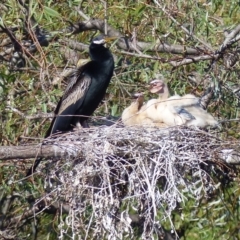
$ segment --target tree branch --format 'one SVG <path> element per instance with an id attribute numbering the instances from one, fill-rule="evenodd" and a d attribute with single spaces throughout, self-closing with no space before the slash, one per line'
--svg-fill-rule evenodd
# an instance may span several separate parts
<path id="1" fill-rule="evenodd" d="M 22 159 L 26 159 L 40 157 L 49 158 L 56 157 L 60 158 L 66 156 L 74 156 L 78 155 L 80 151 L 79 146 L 76 148 L 75 146 L 73 147 L 65 145 L 67 143 L 64 143 L 63 141 L 61 145 L 55 145 L 53 140 L 50 145 L 45 145 L 37 144 L 25 146 L 1 146 L 0 149 L 0 159 L 3 160 Z"/>
<path id="2" fill-rule="evenodd" d="M 137 42 L 137 46 L 138 50 L 143 51 L 162 52 L 166 52 L 174 54 L 179 54 L 196 55 L 200 52 L 196 49 L 178 45 L 158 44 L 149 43 L 143 42 Z M 99 19 L 89 19 L 91 20 L 80 22 L 78 23 L 73 25 L 71 29 L 74 35 L 84 31 L 91 30 L 100 30 L 103 34 L 105 29 L 104 26 L 104 21 Z M 135 51 L 135 48 L 133 43 L 128 40 L 129 46 L 127 46 L 125 38 L 125 36 L 123 35 L 118 31 L 114 28 L 109 25 L 107 25 L 107 35 L 111 37 L 119 37 L 117 44 L 120 49 L 127 50 Z"/>
<path id="3" fill-rule="evenodd" d="M 234 30 L 233 30 L 228 34 L 227 34 L 225 39 L 223 43 L 220 47 L 218 51 L 218 52 L 222 52 L 231 45 L 236 42 L 240 40 L 240 33 L 239 35 L 240 29 L 240 24 L 236 26 Z"/>
<path id="4" fill-rule="evenodd" d="M 50 138 L 45 139 L 41 144 L 37 144 L 26 146 L 0 146 L 0 159 L 4 160 L 36 158 L 36 157 L 53 158 L 74 157 L 82 155 L 86 157 L 89 153 L 89 149 L 82 148 L 82 142 L 90 142 L 97 137 L 101 133 L 102 137 L 108 138 L 108 131 L 113 131 L 114 128 L 116 132 L 121 132 L 127 134 L 129 128 L 116 128 L 116 126 L 112 126 L 111 128 L 107 128 L 103 129 L 99 128 L 81 129 L 79 133 L 78 131 L 66 134 L 54 135 Z M 238 149 L 233 147 L 232 143 L 230 144 L 222 142 L 214 146 L 212 152 L 208 152 L 209 156 L 214 156 L 214 158 L 221 158 L 221 160 L 229 164 L 240 165 L 240 155 Z M 159 129 L 159 136 L 164 136 L 170 132 L 178 132 L 179 127 L 171 128 Z M 195 132 L 189 129 L 192 135 L 199 134 L 197 130 Z M 149 130 L 154 132 L 158 129 L 150 128 Z M 120 142 L 124 139 L 116 139 L 114 140 Z M 142 133 L 142 138 L 145 139 L 144 133 Z M 162 145 L 161 140 L 159 140 L 159 145 Z M 206 149 L 208 146 L 206 142 Z M 101 146 L 104 148 L 105 152 L 105 146 Z M 136 133 L 139 131 L 136 129 Z M 202 134 L 205 135 L 204 131 Z M 211 138 L 211 134 L 209 137 Z"/>

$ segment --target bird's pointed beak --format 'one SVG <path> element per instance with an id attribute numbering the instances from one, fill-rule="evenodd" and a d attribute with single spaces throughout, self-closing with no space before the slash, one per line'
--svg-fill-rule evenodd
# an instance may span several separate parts
<path id="1" fill-rule="evenodd" d="M 104 37 L 104 39 L 106 43 L 111 42 L 118 39 L 120 37 Z"/>
<path id="2" fill-rule="evenodd" d="M 154 86 L 152 84 L 148 84 L 147 87 L 149 89 L 150 89 Z"/>

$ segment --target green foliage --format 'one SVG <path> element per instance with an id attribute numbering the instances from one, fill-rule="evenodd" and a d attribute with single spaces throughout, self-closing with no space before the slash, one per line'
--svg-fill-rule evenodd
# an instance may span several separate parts
<path id="1" fill-rule="evenodd" d="M 198 202 L 195 202 L 195 199 L 190 196 L 187 199 L 180 210 L 176 211 L 173 217 L 175 222 L 177 222 L 176 230 L 178 230 L 182 228 L 186 229 L 185 238 L 190 240 L 195 239 L 231 239 L 230 236 L 234 236 L 237 240 L 239 236 L 237 231 L 239 219 L 239 205 L 237 200 L 237 196 L 233 189 L 238 186 L 234 185 L 236 186 L 227 190 L 220 191 L 216 191 L 214 195 L 209 199 L 202 199 Z"/>
<path id="2" fill-rule="evenodd" d="M 62 32 L 71 24 L 84 20 L 77 12 L 78 8 L 91 18 L 104 19 L 105 15 L 104 5 L 101 1 L 87 0 L 49 1 L 37 1 L 33 0 L 28 2 L 29 8 L 29 17 L 33 15 L 38 24 L 49 33 L 56 33 L 53 39 L 47 47 L 39 46 L 36 52 L 27 56 L 27 67 L 18 72 L 10 68 L 4 60 L 0 65 L 0 110 L 1 130 L 0 135 L 1 145 L 14 145 L 25 144 L 33 142 L 32 138 L 38 139 L 43 136 L 51 120 L 42 118 L 30 119 L 24 117 L 40 113 L 53 112 L 54 108 L 62 94 L 67 83 L 59 82 L 57 86 L 52 84 L 53 78 L 67 66 L 77 65 L 71 63 L 60 50 L 66 46 L 58 39 L 67 38 L 88 44 L 93 32 L 88 31 L 75 35 L 70 36 Z M 239 96 L 231 91 L 231 87 L 239 85 L 239 64 L 230 69 L 225 68 L 221 58 L 216 64 L 215 72 L 208 73 L 209 62 L 200 61 L 195 63 L 174 68 L 168 63 L 136 56 L 131 56 L 120 53 L 116 44 L 111 49 L 116 57 L 116 74 L 113 78 L 109 89 L 106 104 L 101 105 L 95 113 L 96 116 L 107 115 L 120 116 L 123 110 L 131 101 L 131 94 L 137 92 L 145 92 L 148 98 L 152 97 L 147 93 L 146 86 L 156 73 L 161 72 L 166 78 L 172 91 L 179 94 L 192 93 L 201 96 L 205 89 L 203 83 L 195 84 L 189 80 L 188 75 L 195 71 L 203 77 L 207 74 L 212 74 L 213 78 L 222 84 L 221 91 L 215 91 L 215 97 L 211 103 L 209 108 L 218 119 L 230 119 L 239 118 Z M 187 36 L 185 32 L 151 1 L 142 1 L 124 0 L 118 1 L 108 0 L 107 5 L 107 23 L 128 37 L 136 30 L 138 41 L 184 45 L 188 47 L 197 48 L 202 45 L 192 37 Z M 174 216 L 174 223 L 177 230 L 185 229 L 185 239 L 231 239 L 232 235 L 236 239 L 240 239 L 238 231 L 239 213 L 239 188 L 237 184 L 225 189 L 219 201 L 220 192 L 207 201 L 202 200 L 197 204 L 189 197 L 181 212 L 177 211 Z M 239 10 L 240 6 L 238 0 L 230 1 L 217 0 L 207 1 L 202 0 L 178 1 L 168 0 L 165 4 L 166 10 L 181 24 L 191 31 L 197 37 L 209 44 L 215 50 L 219 48 L 224 39 L 223 29 L 227 28 L 232 29 L 240 20 Z M 17 27 L 16 36 L 20 39 L 24 38 L 22 28 L 26 13 L 17 1 L 7 0 L 3 2 L 8 11 L 0 10 L 1 20 L 8 28 Z M 7 163 L 5 167 L 0 170 L 1 191 L 6 195 L 16 191 L 23 191 L 20 185 L 10 185 L 6 182 L 13 176 L 14 180 L 22 178 L 27 167 L 12 167 L 12 163 Z M 36 217 L 37 223 L 41 226 L 39 239 L 56 239 L 57 233 L 56 224 L 62 220 L 47 214 L 44 218 Z M 228 122 L 223 124 L 222 137 L 234 140 L 240 138 L 238 122 Z M 176 55 L 168 53 L 150 52 L 146 50 L 142 53 L 152 56 L 158 56 L 168 59 L 176 59 Z M 41 182 L 29 184 L 31 194 L 36 196 L 45 190 L 39 188 Z M 31 233 L 30 224 L 19 230 L 21 234 L 25 231 Z M 0 43 L 6 38 L 6 34 L 0 33 Z M 78 52 L 79 56 L 83 58 L 87 56 L 86 52 Z M 19 202 L 27 203 L 21 199 L 16 201 L 16 207 Z M 1 52 L 5 51 L 4 45 L 0 45 Z M 18 211 L 17 207 L 10 211 Z M 165 226 L 170 228 L 169 223 Z M 16 108 L 19 112 L 12 110 Z M 165 37 L 166 33 L 170 37 Z"/>

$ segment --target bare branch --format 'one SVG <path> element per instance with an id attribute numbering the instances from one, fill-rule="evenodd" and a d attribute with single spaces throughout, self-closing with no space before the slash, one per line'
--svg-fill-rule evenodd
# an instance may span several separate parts
<path id="1" fill-rule="evenodd" d="M 210 55 L 204 55 L 195 57 L 187 58 L 186 58 L 180 61 L 171 61 L 170 64 L 175 67 L 178 67 L 184 65 L 193 63 L 204 60 L 204 61 L 206 60 L 210 60 L 214 58 L 214 56 Z"/>
<path id="2" fill-rule="evenodd" d="M 88 21 L 89 19 L 90 21 L 90 17 L 85 14 L 81 9 L 76 7 L 77 8 L 75 8 L 77 12 L 78 12 L 80 16 L 84 18 L 84 19 Z"/>
<path id="3" fill-rule="evenodd" d="M 47 118 L 52 118 L 54 117 L 54 113 L 40 113 L 33 115 L 31 115 L 29 116 L 15 108 L 9 105 L 6 108 L 6 110 L 12 111 L 12 112 L 16 113 L 22 117 L 22 118 L 31 120 L 32 119 Z M 55 107 L 55 105 L 52 106 Z"/>
<path id="4" fill-rule="evenodd" d="M 18 146 L 0 147 L 0 157 L 2 160 L 21 159 L 26 159 L 40 157 L 44 157 L 48 158 L 55 157 L 63 157 L 68 151 L 70 155 L 74 155 L 76 154 L 75 150 L 69 152 L 68 149 L 63 146 L 54 146 L 54 142 L 53 145 L 43 145 L 39 144 L 27 146 Z"/>
<path id="5" fill-rule="evenodd" d="M 98 139 L 98 135 L 101 131 L 102 138 L 109 139 L 109 132 L 115 131 L 115 135 L 121 132 L 123 139 L 130 129 L 126 128 L 116 128 L 116 126 L 113 126 L 109 128 L 99 128 L 83 129 L 78 132 L 61 135 L 55 135 L 51 138 L 46 139 L 40 144 L 33 145 L 27 146 L 4 146 L 0 147 L 0 157 L 2 160 L 19 159 L 35 158 L 36 157 L 54 158 L 71 157 L 82 155 L 88 155 L 89 149 L 83 148 L 82 145 L 83 142 L 87 143 L 88 141 L 92 142 L 95 138 Z M 212 155 L 220 154 L 219 156 L 224 161 L 228 163 L 240 164 L 240 159 L 236 160 L 236 150 L 233 151 L 233 144 L 224 143 L 224 142 L 214 144 L 216 151 L 212 147 L 212 153 L 208 151 L 208 157 L 206 154 L 204 162 Z M 152 128 L 146 129 L 151 133 L 158 131 L 159 140 L 159 144 L 162 145 L 161 138 L 167 139 L 168 134 L 172 132 L 183 131 L 183 130 L 177 128 L 157 129 Z M 197 135 L 200 134 L 199 137 L 204 137 L 208 136 L 207 133 L 191 130 L 189 128 L 189 134 Z M 145 145 L 151 144 L 146 142 L 151 140 L 151 139 L 145 139 L 145 132 L 137 133 L 140 130 L 136 129 L 130 130 L 136 133 L 137 135 L 141 134 L 142 140 L 146 140 Z M 224 156 L 221 152 L 222 150 L 225 151 L 226 150 L 231 152 L 232 156 L 234 155 L 234 159 L 231 163 L 230 155 L 229 153 L 225 159 Z M 117 142 L 123 140 L 120 138 L 113 140 Z M 211 136 L 210 134 L 208 141 L 211 141 Z M 206 148 L 210 147 L 206 144 Z M 152 139 L 153 142 L 154 137 L 152 134 L 153 139 Z M 221 147 L 221 151 L 219 149 Z"/>
<path id="6" fill-rule="evenodd" d="M 240 40 L 240 25 L 237 25 L 235 29 L 233 30 L 228 34 L 227 35 L 223 43 L 220 47 L 218 51 L 218 52 L 222 52 L 231 45 L 236 42 Z"/>
<path id="7" fill-rule="evenodd" d="M 191 33 L 183 26 L 174 18 L 169 14 L 165 8 L 156 0 L 154 0 L 155 4 L 172 20 L 176 25 L 177 23 L 177 26 L 180 26 L 183 31 L 188 35 L 192 37 L 199 42 L 209 49 L 210 51 L 214 51 L 214 49 L 207 43 L 193 34 Z"/>
<path id="8" fill-rule="evenodd" d="M 194 55 L 199 54 L 199 51 L 193 48 L 190 48 L 178 45 L 159 44 L 155 44 L 143 42 L 136 42 L 139 51 L 150 51 L 157 52 L 155 51 L 162 52 L 166 52 L 176 54 L 183 54 Z M 75 34 L 88 30 L 98 30 L 104 33 L 104 22 L 103 20 L 95 19 L 91 19 L 91 20 L 80 22 L 79 23 L 74 25 L 73 33 Z M 119 37 L 117 44 L 120 48 L 121 49 L 125 50 L 129 50 L 128 46 L 127 46 L 123 35 L 118 31 L 109 25 L 107 25 L 107 35 L 113 37 Z M 132 42 L 129 42 L 129 44 L 130 50 L 135 51 L 136 48 Z"/>

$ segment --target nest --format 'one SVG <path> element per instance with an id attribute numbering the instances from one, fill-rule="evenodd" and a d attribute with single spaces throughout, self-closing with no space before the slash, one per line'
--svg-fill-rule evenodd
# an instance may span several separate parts
<path id="1" fill-rule="evenodd" d="M 62 217 L 59 225 L 60 233 L 59 239 L 63 239 L 65 235 L 73 237 L 78 235 L 79 239 L 87 236 L 93 239 L 124 239 L 133 237 L 136 224 L 138 228 L 138 232 L 143 239 L 151 238 L 154 234 L 161 234 L 161 220 L 168 218 L 173 230 L 174 227 L 170 217 L 173 210 L 182 204 L 190 195 L 197 200 L 203 197 L 210 197 L 219 187 L 231 181 L 234 176 L 234 169 L 227 164 L 222 158 L 222 150 L 228 148 L 228 144 L 223 142 L 208 132 L 182 127 L 177 127 L 165 129 L 145 128 L 119 128 L 115 126 L 85 129 L 80 131 L 59 136 L 52 139 L 46 139 L 44 144 L 53 144 L 61 147 L 66 156 L 62 159 L 53 159 L 47 162 L 47 167 L 42 164 L 41 172 L 46 169 L 45 179 L 46 195 L 43 199 L 51 205 L 57 202 L 62 206 L 62 213 L 66 212 L 66 217 Z"/>

